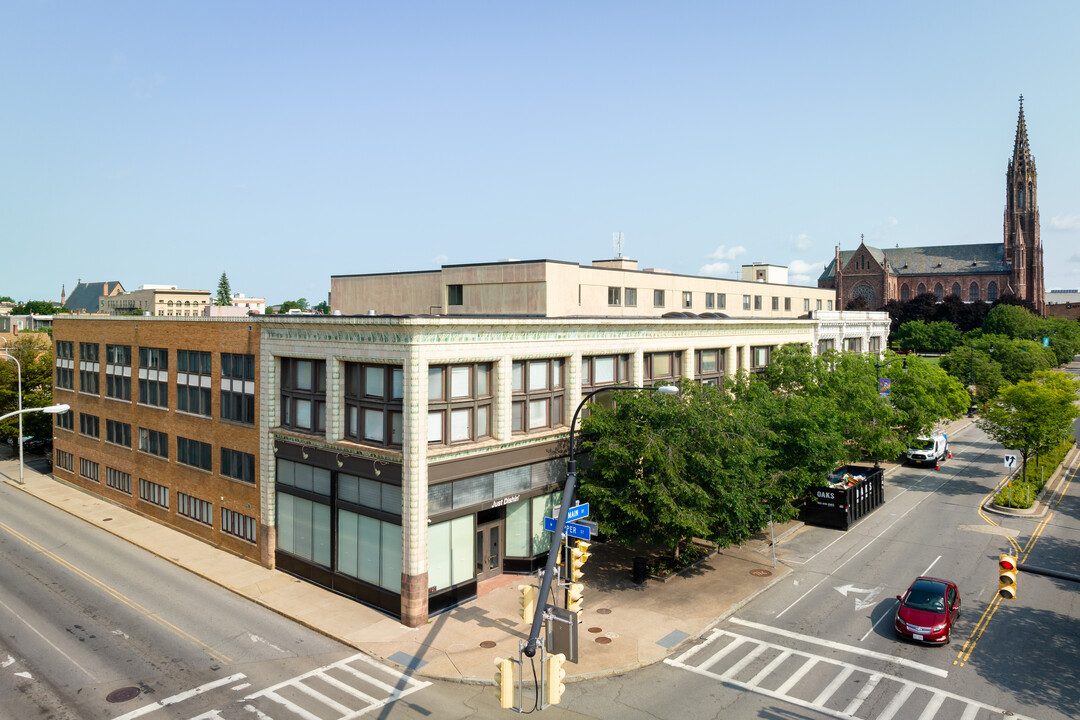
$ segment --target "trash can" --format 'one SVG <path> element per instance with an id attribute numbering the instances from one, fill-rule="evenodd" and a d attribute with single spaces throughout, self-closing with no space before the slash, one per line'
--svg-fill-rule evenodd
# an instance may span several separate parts
<path id="1" fill-rule="evenodd" d="M 633 582 L 639 585 L 645 583 L 648 577 L 648 568 L 649 564 L 647 558 L 641 557 L 635 557 L 633 563 Z"/>

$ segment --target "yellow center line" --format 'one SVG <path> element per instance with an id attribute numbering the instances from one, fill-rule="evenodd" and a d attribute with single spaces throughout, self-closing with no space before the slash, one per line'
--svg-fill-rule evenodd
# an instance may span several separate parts
<path id="1" fill-rule="evenodd" d="M 224 664 L 232 664 L 232 659 L 222 654 L 209 645 L 191 635 L 102 581 L 98 579 L 0 521 L 0 528 L 89 582 L 129 607 L 135 610 L 178 636 L 187 640 L 204 650 L 213 658 Z"/>

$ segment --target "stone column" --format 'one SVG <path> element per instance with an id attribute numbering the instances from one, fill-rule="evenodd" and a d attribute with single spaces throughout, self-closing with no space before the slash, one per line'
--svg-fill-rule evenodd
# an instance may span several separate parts
<path id="1" fill-rule="evenodd" d="M 417 344 L 410 344 L 403 371 L 404 392 L 403 405 L 402 531 L 401 622 L 408 627 L 421 627 L 428 621 L 427 529 L 428 510 L 427 443 L 428 361 Z"/>

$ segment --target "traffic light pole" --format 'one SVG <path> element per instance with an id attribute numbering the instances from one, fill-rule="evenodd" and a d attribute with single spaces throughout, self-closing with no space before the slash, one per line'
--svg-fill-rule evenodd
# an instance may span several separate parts
<path id="1" fill-rule="evenodd" d="M 1080 582 L 1080 575 L 1070 573 L 1066 573 L 1050 569 L 1036 567 L 1023 564 L 1017 564 L 1017 569 L 1022 572 L 1046 576 L 1076 582 Z"/>

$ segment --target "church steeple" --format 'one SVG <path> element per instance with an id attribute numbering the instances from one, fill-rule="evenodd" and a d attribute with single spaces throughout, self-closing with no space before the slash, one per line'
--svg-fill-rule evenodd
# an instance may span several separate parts
<path id="1" fill-rule="evenodd" d="M 1037 175 L 1035 159 L 1030 150 L 1023 106 L 1023 95 L 1019 100 L 1019 111 L 1013 153 L 1008 163 L 1005 213 L 1004 218 L 1004 260 L 1012 266 L 1011 286 L 1020 298 L 1031 301 L 1041 310 L 1044 304 L 1044 297 L 1038 204 L 1037 199 Z"/>

